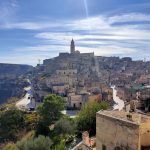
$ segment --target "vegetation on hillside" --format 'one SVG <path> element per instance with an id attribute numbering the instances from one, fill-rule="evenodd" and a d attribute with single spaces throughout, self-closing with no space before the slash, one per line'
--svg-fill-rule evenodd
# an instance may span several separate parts
<path id="1" fill-rule="evenodd" d="M 94 101 L 92 102 L 88 102 L 85 106 L 84 105 L 76 118 L 77 129 L 79 132 L 88 131 L 91 135 L 95 135 L 96 133 L 96 112 L 101 111 L 99 110 L 104 110 L 108 109 L 108 104 L 105 102 L 97 103 L 99 102 Z"/>
<path id="2" fill-rule="evenodd" d="M 22 139 L 22 140 L 17 142 L 16 145 L 12 144 L 8 144 L 5 148 L 4 150 L 51 150 L 52 142 L 50 138 L 49 137 L 41 136 L 41 135 L 36 138 L 32 138 L 27 140 L 26 139 Z"/>
<path id="3" fill-rule="evenodd" d="M 17 140 L 18 135 L 19 137 L 20 130 L 24 130 L 25 125 L 24 114 L 23 112 L 19 110 L 14 107 L 10 107 L 12 108 L 10 110 L 9 108 L 2 111 L 0 111 L 0 134 L 1 140 L 9 140 L 13 141 Z"/>
<path id="4" fill-rule="evenodd" d="M 5 146 L 4 150 L 35 150 L 33 149 L 40 150 L 65 150 L 67 144 L 74 140 L 75 137 L 84 131 L 89 131 L 91 135 L 95 135 L 96 125 L 96 112 L 103 109 L 107 109 L 108 107 L 107 103 L 103 102 L 102 103 L 94 102 L 90 102 L 83 106 L 76 119 L 72 119 L 65 115 L 62 115 L 61 111 L 65 109 L 65 102 L 62 97 L 55 95 L 51 94 L 45 97 L 43 104 L 38 107 L 36 112 L 24 112 L 16 108 L 13 103 L 8 105 L 9 104 L 3 105 L 0 110 L 0 141 L 1 145 Z"/>
<path id="5" fill-rule="evenodd" d="M 61 111 L 64 110 L 65 102 L 62 97 L 52 94 L 48 95 L 46 98 L 45 96 L 44 103 L 38 107 L 38 111 L 37 112 L 40 116 L 40 120 L 44 122 L 46 124 L 44 125 L 49 125 L 53 123 L 54 121 L 58 120 L 61 116 Z"/>

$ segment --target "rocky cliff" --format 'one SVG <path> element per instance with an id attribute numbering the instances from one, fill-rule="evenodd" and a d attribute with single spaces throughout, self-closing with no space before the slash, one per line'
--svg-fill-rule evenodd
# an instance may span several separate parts
<path id="1" fill-rule="evenodd" d="M 12 76 L 10 77 L 15 76 L 19 76 L 24 74 L 28 72 L 29 71 L 31 71 L 33 67 L 28 65 L 24 65 L 14 64 L 6 64 L 0 63 L 0 77 Z"/>
<path id="2" fill-rule="evenodd" d="M 0 104 L 5 102 L 8 99 L 12 97 L 20 97 L 23 93 L 24 92 L 23 88 L 26 84 L 26 81 L 24 75 L 29 72 L 32 71 L 32 66 L 25 65 L 9 64 L 0 64 Z"/>

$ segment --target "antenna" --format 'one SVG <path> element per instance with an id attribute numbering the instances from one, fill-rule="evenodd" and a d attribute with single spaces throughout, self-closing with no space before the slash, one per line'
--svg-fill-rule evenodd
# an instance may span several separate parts
<path id="1" fill-rule="evenodd" d="M 38 64 L 40 65 L 41 64 L 41 60 L 39 58 L 38 60 Z"/>
<path id="2" fill-rule="evenodd" d="M 144 62 L 146 62 L 146 57 L 144 57 Z"/>

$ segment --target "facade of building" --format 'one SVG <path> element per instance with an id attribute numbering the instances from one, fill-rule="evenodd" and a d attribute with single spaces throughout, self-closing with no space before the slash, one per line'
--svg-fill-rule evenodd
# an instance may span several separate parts
<path id="1" fill-rule="evenodd" d="M 129 114 L 128 112 L 120 111 L 101 111 L 97 113 L 96 118 L 96 149 L 99 150 L 146 150 L 150 149 L 150 117 L 135 113 Z"/>
<path id="2" fill-rule="evenodd" d="M 48 78 L 47 77 L 47 82 L 48 86 L 55 86 L 55 90 L 57 87 L 57 85 L 59 90 L 61 84 L 61 87 L 63 84 L 65 88 L 67 84 L 68 89 L 70 85 L 72 87 L 76 85 L 77 81 L 77 70 L 75 69 L 63 69 L 61 70 L 56 70 L 56 74 L 53 75 Z"/>
<path id="3" fill-rule="evenodd" d="M 80 109 L 82 107 L 83 103 L 82 99 L 82 95 L 78 95 L 74 93 L 72 95 L 71 92 L 68 96 L 68 105 L 67 103 L 68 107 L 69 108 Z"/>

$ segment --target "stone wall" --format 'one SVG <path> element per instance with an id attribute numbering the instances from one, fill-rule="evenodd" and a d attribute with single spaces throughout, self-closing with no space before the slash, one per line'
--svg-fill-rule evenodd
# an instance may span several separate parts
<path id="1" fill-rule="evenodd" d="M 148 121 L 142 124 L 140 129 L 141 133 L 141 146 L 147 147 L 145 146 L 150 146 L 150 121 Z"/>
<path id="2" fill-rule="evenodd" d="M 117 147 L 124 148 L 122 149 L 136 150 L 140 150 L 139 147 L 139 126 L 136 124 L 135 124 L 114 118 L 97 113 L 96 128 L 96 149 L 99 150 L 103 150 L 103 148 L 101 148 L 106 146 L 107 150 L 113 150 Z"/>

